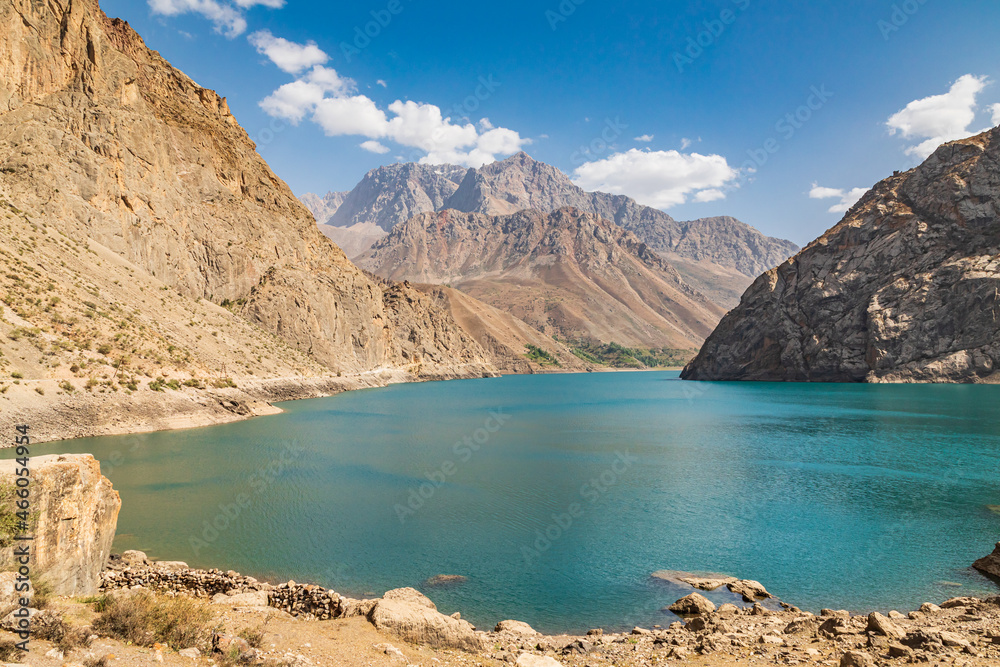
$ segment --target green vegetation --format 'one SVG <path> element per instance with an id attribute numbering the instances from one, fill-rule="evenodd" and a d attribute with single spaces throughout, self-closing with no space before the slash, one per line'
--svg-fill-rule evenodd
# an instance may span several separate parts
<path id="1" fill-rule="evenodd" d="M 237 388 L 237 384 L 230 378 L 221 378 L 213 381 L 212 384 L 213 387 L 218 389 L 227 388 Z"/>
<path id="2" fill-rule="evenodd" d="M 528 359 L 542 366 L 561 366 L 557 358 L 549 352 L 531 344 L 526 344 L 526 355 Z"/>
<path id="3" fill-rule="evenodd" d="M 588 341 L 572 341 L 568 343 L 573 353 L 581 359 L 590 363 L 618 368 L 644 369 L 649 368 L 665 368 L 683 366 L 695 356 L 696 350 L 682 350 L 665 348 L 645 349 L 628 348 L 616 343 L 603 344 L 598 342 Z"/>

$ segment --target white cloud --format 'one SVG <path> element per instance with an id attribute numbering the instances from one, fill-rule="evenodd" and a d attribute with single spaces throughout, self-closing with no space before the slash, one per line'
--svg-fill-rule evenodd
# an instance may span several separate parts
<path id="1" fill-rule="evenodd" d="M 819 200 L 828 199 L 839 199 L 839 201 L 828 209 L 830 213 L 846 213 L 854 204 L 858 202 L 867 191 L 867 188 L 855 188 L 848 191 L 840 189 L 825 187 L 814 184 L 809 194 L 810 198 Z"/>
<path id="2" fill-rule="evenodd" d="M 284 6 L 286 0 L 217 0 L 147 0 L 152 13 L 167 16 L 175 16 L 187 13 L 197 13 L 212 21 L 217 31 L 229 38 L 234 38 L 245 32 L 247 27 L 244 11 L 258 5 L 276 9 Z"/>
<path id="3" fill-rule="evenodd" d="M 595 190 L 631 196 L 641 203 L 658 208 L 667 208 L 684 203 L 691 199 L 695 201 L 713 201 L 723 198 L 722 187 L 736 180 L 739 175 L 738 171 L 729 166 L 725 158 L 718 155 L 683 154 L 677 151 L 643 151 L 633 149 L 625 153 L 617 153 L 605 159 L 584 164 L 574 171 L 574 183 L 586 190 Z"/>
<path id="4" fill-rule="evenodd" d="M 361 148 L 367 151 L 378 154 L 385 154 L 392 150 L 379 142 L 374 140 L 369 140 L 360 144 Z"/>
<path id="5" fill-rule="evenodd" d="M 994 126 L 1000 126 L 1000 104 L 995 104 L 991 106 L 992 117 L 991 121 Z"/>
<path id="6" fill-rule="evenodd" d="M 315 42 L 311 41 L 304 45 L 300 44 L 275 36 L 267 29 L 250 34 L 248 40 L 257 50 L 261 54 L 266 56 L 282 70 L 291 74 L 297 74 L 316 65 L 323 65 L 329 61 L 329 56 L 319 48 Z"/>
<path id="7" fill-rule="evenodd" d="M 976 133 L 967 129 L 975 121 L 977 106 L 976 98 L 987 84 L 987 78 L 968 74 L 959 78 L 951 87 L 948 93 L 912 101 L 903 109 L 890 117 L 887 122 L 891 134 L 900 133 L 905 139 L 924 140 L 906 149 L 906 153 L 924 159 L 944 143 L 968 137 Z"/>
<path id="8" fill-rule="evenodd" d="M 646 134 L 639 136 L 634 138 L 634 141 L 639 142 L 648 143 L 653 141 L 655 135 Z"/>
<path id="9" fill-rule="evenodd" d="M 383 142 L 387 140 L 424 152 L 420 162 L 429 164 L 450 163 L 478 167 L 495 160 L 497 156 L 515 153 L 531 142 L 512 130 L 494 127 L 485 117 L 476 125 L 469 122 L 455 123 L 435 105 L 410 101 L 395 101 L 384 110 L 368 97 L 357 94 L 355 82 L 340 75 L 333 69 L 318 65 L 295 81 L 282 86 L 259 104 L 267 114 L 297 123 L 308 117 L 323 129 L 328 136 L 360 136 L 368 139 L 361 147 L 376 153 L 384 153 L 390 150 Z"/>

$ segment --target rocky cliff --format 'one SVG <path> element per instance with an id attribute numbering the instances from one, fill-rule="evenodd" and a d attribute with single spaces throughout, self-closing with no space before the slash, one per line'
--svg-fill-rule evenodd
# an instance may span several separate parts
<path id="1" fill-rule="evenodd" d="M 97 594 L 101 582 L 100 575 L 108 561 L 115 533 L 121 500 L 108 479 L 101 475 L 99 463 L 90 455 L 54 455 L 31 458 L 29 465 L 31 513 L 37 517 L 30 533 L 34 538 L 30 545 L 33 555 L 30 565 L 33 575 L 40 575 L 58 596 L 88 596 Z M 14 460 L 0 461 L 0 484 L 13 486 L 16 469 L 20 467 Z M 12 548 L 0 549 L 0 570 L 17 570 Z M 5 507 L 3 511 L 13 513 L 13 500 L 8 498 L 11 507 Z"/>
<path id="2" fill-rule="evenodd" d="M 1000 355 L 1000 128 L 942 146 L 919 167 L 881 181 L 849 211 L 843 220 L 793 258 L 758 278 L 737 308 L 728 314 L 684 373 L 685 379 L 877 382 L 994 382 Z"/>
<path id="3" fill-rule="evenodd" d="M 183 296 L 223 304 L 332 371 L 359 372 L 386 367 L 414 369 L 432 376 L 490 372 L 483 350 L 423 294 L 374 280 L 353 266 L 339 249 L 322 236 L 309 212 L 257 154 L 254 144 L 229 111 L 225 98 L 196 84 L 147 47 L 127 23 L 105 17 L 95 0 L 44 3 L 27 0 L 0 0 L 0 193 L 6 195 L 11 211 L 5 217 L 20 219 L 39 233 L 33 245 L 48 244 L 54 258 L 71 259 L 83 249 L 104 249 L 124 259 L 135 278 L 150 277 Z M 41 262 L 27 239 L 3 238 L 1 250 L 25 263 L 24 280 L 32 271 L 59 291 L 64 285 L 58 263 Z M 138 295 L 125 313 L 147 317 L 158 326 L 157 298 L 148 294 Z M 96 258 L 82 264 L 79 275 L 64 277 L 71 284 L 100 280 L 105 269 Z M 32 321 L 32 309 L 7 302 L 33 327 L 46 332 L 52 326 Z M 144 348 L 129 346 L 128 354 L 140 354 Z M 127 289 L 119 280 L 111 293 Z M 258 348 L 247 341 L 244 349 Z"/>
<path id="4" fill-rule="evenodd" d="M 721 316 L 723 311 L 685 283 L 677 272 L 631 233 L 595 215 L 567 207 L 548 214 L 529 209 L 505 216 L 449 211 L 419 215 L 394 228 L 390 235 L 357 260 L 363 267 L 390 279 L 451 285 L 480 300 L 509 313 L 549 335 L 619 343 L 636 347 L 697 348 Z"/>

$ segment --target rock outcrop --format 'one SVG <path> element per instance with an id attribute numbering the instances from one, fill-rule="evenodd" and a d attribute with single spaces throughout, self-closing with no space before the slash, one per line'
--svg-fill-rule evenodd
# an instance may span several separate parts
<path id="1" fill-rule="evenodd" d="M 299 197 L 300 201 L 308 208 L 315 218 L 317 222 L 321 227 L 325 225 L 341 206 L 350 193 L 348 192 L 335 192 L 331 191 L 322 197 L 312 193 L 307 193 Z"/>
<path id="2" fill-rule="evenodd" d="M 677 272 L 630 232 L 591 213 L 567 207 L 547 215 L 531 209 L 505 216 L 447 211 L 419 215 L 394 228 L 390 235 L 357 260 L 361 266 L 390 279 L 427 283 L 450 284 L 477 299 L 509 313 L 546 334 L 565 338 L 614 342 L 633 347 L 687 349 L 697 348 L 721 317 L 722 310 L 684 282 Z"/>
<path id="3" fill-rule="evenodd" d="M 101 580 L 100 576 L 110 557 L 121 500 L 108 479 L 102 476 L 99 463 L 90 455 L 52 455 L 32 458 L 29 463 L 31 515 L 35 518 L 29 532 L 34 538 L 30 545 L 33 556 L 30 564 L 33 574 L 41 577 L 57 595 L 84 596 L 97 594 Z M 18 464 L 12 460 L 0 461 L 0 484 L 13 485 Z M 0 570 L 17 570 L 13 548 L 5 548 L 0 553 Z M 14 512 L 12 507 L 4 510 Z"/>
<path id="4" fill-rule="evenodd" d="M 977 560 L 973 563 L 972 567 L 979 571 L 996 578 L 1000 579 L 1000 542 L 998 542 L 993 552 L 989 555 Z"/>
<path id="5" fill-rule="evenodd" d="M 224 305 L 334 372 L 359 373 L 381 368 L 404 368 L 426 376 L 477 375 L 491 371 L 479 346 L 426 297 L 412 290 L 374 280 L 349 262 L 344 254 L 320 233 L 311 214 L 258 155 L 255 146 L 229 110 L 225 98 L 197 84 L 149 49 L 126 22 L 106 17 L 95 0 L 40 3 L 27 0 L 0 0 L 0 196 L 11 203 L 5 218 L 24 218 L 47 239 L 40 243 L 68 263 L 81 252 L 106 250 L 125 260 L 136 279 L 150 277 L 185 296 Z M 22 249 L 15 239 L 0 241 L 4 255 L 16 257 L 43 280 L 59 285 L 98 281 L 103 270 L 93 258 L 74 277 L 58 262 L 42 262 Z M 148 294 L 137 296 L 135 310 L 156 323 L 159 299 Z M 116 283 L 115 292 L 126 292 L 128 286 Z M 34 317 L 29 308 L 21 308 L 27 319 Z"/>
<path id="6" fill-rule="evenodd" d="M 692 380 L 825 381 L 838 382 L 994 382 L 1000 356 L 1000 128 L 944 145 L 916 169 L 894 175 L 875 186 L 847 214 L 841 222 L 787 262 L 761 276 L 745 294 L 740 305 L 724 318 L 682 377 Z"/>

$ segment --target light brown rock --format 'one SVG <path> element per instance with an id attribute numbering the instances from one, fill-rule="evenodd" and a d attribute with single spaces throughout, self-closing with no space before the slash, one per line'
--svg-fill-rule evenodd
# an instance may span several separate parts
<path id="1" fill-rule="evenodd" d="M 840 663 L 840 667 L 875 667 L 875 661 L 873 657 L 866 653 L 858 651 L 847 651 L 842 657 Z"/>
<path id="2" fill-rule="evenodd" d="M 868 617 L 867 631 L 876 633 L 894 640 L 902 639 L 907 634 L 889 619 L 881 614 L 873 611 Z"/>
<path id="3" fill-rule="evenodd" d="M 494 632 L 508 632 L 521 635 L 530 636 L 538 635 L 539 633 L 532 628 L 529 624 L 520 621 L 512 620 L 506 620 L 498 623 L 495 627 Z"/>
<path id="4" fill-rule="evenodd" d="M 389 592 L 395 594 L 389 598 L 389 593 L 375 604 L 368 616 L 369 621 L 380 631 L 389 633 L 411 642 L 438 648 L 455 648 L 470 651 L 483 650 L 486 645 L 482 636 L 475 632 L 474 627 L 468 622 L 439 613 L 431 602 L 412 589 L 402 589 Z"/>
<path id="5" fill-rule="evenodd" d="M 689 615 L 702 615 L 714 612 L 716 608 L 712 602 L 703 596 L 697 593 L 693 593 L 678 600 L 667 608 L 668 610 L 682 616 Z"/>
<path id="6" fill-rule="evenodd" d="M 90 454 L 34 456 L 30 461 L 31 479 L 31 511 L 38 518 L 33 530 L 34 573 L 44 578 L 56 595 L 77 596 L 95 595 L 98 591 L 100 575 L 109 559 L 121 503 L 119 495 L 112 487 L 111 482 L 101 474 L 99 463 Z M 0 481 L 12 484 L 17 464 L 13 460 L 0 461 Z M 0 569 L 14 569 L 13 549 L 5 549 L 0 556 Z"/>

